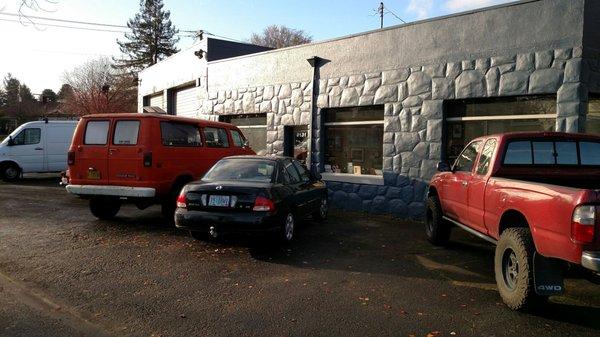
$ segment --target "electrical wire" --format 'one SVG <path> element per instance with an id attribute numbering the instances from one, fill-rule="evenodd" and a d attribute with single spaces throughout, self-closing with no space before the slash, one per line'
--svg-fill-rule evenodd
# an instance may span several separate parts
<path id="1" fill-rule="evenodd" d="M 387 10 L 387 13 L 392 14 L 392 15 L 403 23 L 407 23 L 406 21 L 401 18 L 392 11 L 387 7 L 385 7 L 385 10 Z"/>
<path id="2" fill-rule="evenodd" d="M 51 27 L 64 28 L 82 30 L 90 31 L 107 32 L 116 33 L 120 33 L 122 34 L 127 32 L 125 31 L 110 30 L 97 28 L 81 27 L 77 27 L 61 25 L 45 23 L 33 22 L 33 25 L 46 26 Z M 18 20 L 16 20 L 0 18 L 0 21 L 19 23 L 22 24 L 22 22 Z"/>

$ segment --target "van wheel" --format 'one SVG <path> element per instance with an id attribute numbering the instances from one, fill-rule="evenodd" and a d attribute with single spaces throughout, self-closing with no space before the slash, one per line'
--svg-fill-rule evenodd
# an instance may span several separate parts
<path id="1" fill-rule="evenodd" d="M 7 182 L 13 182 L 18 180 L 20 176 L 21 172 L 20 168 L 15 164 L 13 163 L 9 163 L 2 166 L 2 170 L 0 172 L 1 175 L 3 180 Z"/>
<path id="2" fill-rule="evenodd" d="M 546 296 L 540 296 L 535 293 L 533 277 L 533 258 L 536 249 L 530 232 L 528 228 L 509 228 L 502 233 L 495 252 L 495 277 L 499 292 L 505 304 L 513 310 L 520 310 L 531 307 L 539 303 L 543 303 L 547 298 Z"/>
<path id="3" fill-rule="evenodd" d="M 121 201 L 117 198 L 102 198 L 99 197 L 90 199 L 89 207 L 92 214 L 99 219 L 104 220 L 112 219 L 116 216 L 120 209 L 121 205 Z"/>
<path id="4" fill-rule="evenodd" d="M 426 229 L 426 235 L 429 242 L 435 245 L 445 245 L 449 240 L 451 232 L 451 226 L 447 221 L 443 219 L 443 215 L 440 202 L 437 196 L 429 196 L 427 201 L 426 220 L 425 231 Z"/>

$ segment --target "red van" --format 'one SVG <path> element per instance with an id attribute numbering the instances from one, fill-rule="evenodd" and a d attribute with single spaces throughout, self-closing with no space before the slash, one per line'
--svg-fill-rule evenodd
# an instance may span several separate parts
<path id="1" fill-rule="evenodd" d="M 69 167 L 66 180 L 66 188 L 68 192 L 90 200 L 89 206 L 92 214 L 101 219 L 108 219 L 116 216 L 123 202 L 131 202 L 140 209 L 144 209 L 154 204 L 161 204 L 164 216 L 171 221 L 176 205 L 176 199 L 182 187 L 187 183 L 198 179 L 221 158 L 233 155 L 251 155 L 256 153 L 248 147 L 246 139 L 238 128 L 230 124 L 159 114 L 132 114 L 98 114 L 83 117 L 77 126 L 68 154 L 68 163 Z"/>

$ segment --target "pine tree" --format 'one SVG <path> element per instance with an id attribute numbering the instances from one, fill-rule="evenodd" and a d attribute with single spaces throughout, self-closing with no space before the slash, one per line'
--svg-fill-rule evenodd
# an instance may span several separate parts
<path id="1" fill-rule="evenodd" d="M 122 59 L 114 59 L 117 68 L 126 69 L 130 71 L 139 71 L 179 51 L 174 45 L 180 40 L 176 35 L 178 31 L 172 23 L 170 19 L 170 12 L 163 9 L 163 4 L 162 0 L 140 0 L 140 12 L 136 14 L 134 18 L 129 20 L 127 25 L 132 31 L 125 34 L 126 41 L 121 41 L 117 40 L 120 50 L 126 56 Z"/>

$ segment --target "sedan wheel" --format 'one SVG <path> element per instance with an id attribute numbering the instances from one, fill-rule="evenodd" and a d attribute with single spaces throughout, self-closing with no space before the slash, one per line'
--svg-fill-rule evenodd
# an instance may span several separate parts
<path id="1" fill-rule="evenodd" d="M 293 240 L 295 231 L 295 226 L 294 217 L 292 213 L 288 213 L 285 219 L 285 221 L 283 225 L 283 238 L 284 242 L 290 242 Z"/>
<path id="2" fill-rule="evenodd" d="M 326 197 L 325 197 L 321 199 L 319 209 L 313 214 L 313 218 L 318 221 L 322 221 L 326 220 L 328 211 L 328 202 Z"/>

